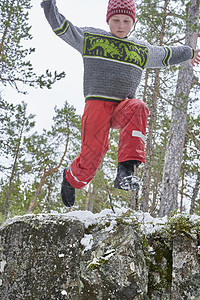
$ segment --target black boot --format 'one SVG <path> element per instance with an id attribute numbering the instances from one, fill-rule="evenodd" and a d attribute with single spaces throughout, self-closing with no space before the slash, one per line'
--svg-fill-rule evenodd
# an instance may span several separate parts
<path id="1" fill-rule="evenodd" d="M 75 201 L 75 188 L 71 186 L 69 182 L 66 181 L 66 174 L 67 169 L 65 168 L 63 172 L 63 179 L 61 189 L 61 197 L 63 204 L 67 207 L 72 207 L 74 205 Z"/>
<path id="2" fill-rule="evenodd" d="M 134 166 L 138 167 L 139 166 L 141 162 L 140 161 L 130 160 L 131 161 L 120 162 L 118 165 L 117 171 L 117 175 L 114 181 L 114 188 L 125 190 L 139 190 L 140 186 L 140 182 L 138 177 L 136 176 L 134 176 Z"/>

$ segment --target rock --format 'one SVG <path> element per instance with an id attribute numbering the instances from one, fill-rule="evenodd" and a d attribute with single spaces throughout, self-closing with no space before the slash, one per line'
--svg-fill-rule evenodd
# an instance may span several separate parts
<path id="1" fill-rule="evenodd" d="M 172 285 L 172 295 L 174 300 L 183 299 L 193 299 L 197 300 L 197 297 L 200 296 L 200 269 L 199 270 L 200 257 L 197 250 L 198 248 L 198 241 L 193 240 L 185 236 L 177 236 L 173 241 L 173 262 Z"/>
<path id="2" fill-rule="evenodd" d="M 172 272 L 172 249 L 171 242 L 167 240 L 163 237 L 156 233 L 150 236 L 148 240 L 149 244 L 151 248 L 149 260 L 149 272 L 148 293 L 149 299 L 160 300 L 171 300 L 171 294 Z"/>
<path id="3" fill-rule="evenodd" d="M 80 294 L 89 299 L 143 299 L 147 293 L 148 279 L 148 267 L 145 259 L 144 252 L 142 235 L 138 227 L 138 224 L 126 225 L 121 224 L 117 226 L 115 231 L 108 233 L 108 231 L 103 228 L 97 231 L 93 231 L 93 245 L 91 250 L 82 253 L 81 264 L 81 280 L 84 286 Z"/>
<path id="4" fill-rule="evenodd" d="M 4 269 L 2 273 L 0 292 L 0 299 L 4 300 L 29 299 L 66 299 L 63 291 L 70 295 L 71 299 L 76 299 L 79 292 L 77 282 L 80 273 L 79 269 L 80 259 L 80 241 L 84 233 L 84 229 L 83 225 L 80 221 L 50 216 L 48 217 L 37 217 L 31 216 L 16 219 L 12 224 L 4 227 L 1 232 L 0 249 L 0 259 L 4 264 Z"/>
<path id="5" fill-rule="evenodd" d="M 115 299 L 119 300 L 178 299 L 197 300 L 200 295 L 200 257 L 198 251 L 199 219 L 191 222 L 187 232 L 178 234 L 175 218 L 166 224 L 166 220 L 159 220 L 162 224 L 158 226 L 158 221 L 147 214 L 129 211 L 118 211 L 116 215 L 107 210 L 95 215 L 89 212 L 73 212 L 65 214 L 28 215 L 11 219 L 1 227 L 0 234 L 0 300 L 14 300 L 19 299 L 26 300 L 54 300 L 58 299 L 81 300 L 102 300 Z M 145 217 L 148 221 L 144 222 Z"/>

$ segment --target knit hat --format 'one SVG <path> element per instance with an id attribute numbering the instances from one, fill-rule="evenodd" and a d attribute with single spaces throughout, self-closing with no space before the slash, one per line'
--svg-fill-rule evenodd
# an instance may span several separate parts
<path id="1" fill-rule="evenodd" d="M 122 14 L 130 16 L 133 20 L 134 24 L 135 22 L 136 14 L 136 10 L 135 5 L 133 1 L 134 0 L 109 0 L 107 12 L 106 18 L 106 22 L 108 22 L 110 18 L 114 15 L 118 14 Z"/>

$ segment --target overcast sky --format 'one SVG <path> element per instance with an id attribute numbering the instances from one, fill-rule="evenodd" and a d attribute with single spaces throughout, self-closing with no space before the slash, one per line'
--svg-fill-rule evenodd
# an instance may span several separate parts
<path id="1" fill-rule="evenodd" d="M 30 12 L 30 25 L 33 27 L 31 31 L 33 38 L 28 46 L 36 48 L 36 52 L 31 55 L 30 59 L 37 74 L 45 73 L 46 69 L 55 70 L 59 72 L 65 71 L 66 77 L 57 83 L 53 85 L 52 89 L 40 89 L 28 88 L 29 94 L 25 96 L 17 93 L 14 89 L 8 87 L 4 88 L 2 94 L 4 99 L 15 104 L 24 101 L 28 104 L 28 113 L 36 114 L 37 130 L 48 129 L 52 123 L 52 119 L 55 106 L 62 107 L 66 100 L 77 109 L 77 114 L 82 114 L 84 108 L 83 83 L 83 66 L 81 54 L 68 45 L 54 34 L 45 17 L 42 9 L 40 5 L 41 0 L 32 0 L 33 7 Z M 108 0 L 57 0 L 57 4 L 59 11 L 75 25 L 80 26 L 90 26 L 108 29 L 105 19 Z"/>

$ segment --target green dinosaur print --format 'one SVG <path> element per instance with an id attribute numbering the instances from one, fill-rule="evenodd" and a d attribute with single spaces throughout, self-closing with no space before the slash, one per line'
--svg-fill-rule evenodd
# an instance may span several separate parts
<path id="1" fill-rule="evenodd" d="M 132 61 L 133 59 L 136 63 L 136 64 L 141 66 L 145 64 L 148 56 L 148 50 L 147 48 L 143 49 L 139 48 L 138 46 L 132 45 L 128 48 L 125 44 L 124 48 L 127 56 L 125 60 L 126 62 L 128 59 Z"/>
<path id="2" fill-rule="evenodd" d="M 97 39 L 93 40 L 92 44 L 90 48 L 88 48 L 89 53 L 90 52 L 94 50 L 96 50 L 96 55 L 99 56 L 97 55 L 101 56 L 103 54 L 106 58 L 108 54 L 113 58 L 115 57 L 115 55 L 119 56 L 120 58 L 121 54 L 119 50 L 114 44 L 115 43 L 111 43 L 106 39 L 98 38 L 100 39 Z"/>
<path id="3" fill-rule="evenodd" d="M 85 36 L 85 40 L 84 51 L 83 56 L 96 57 L 100 57 L 106 59 L 114 60 L 126 63 L 132 64 L 142 69 L 144 69 L 148 59 L 148 48 L 144 46 L 135 44 L 135 43 L 111 37 L 105 36 L 97 35 L 86 33 Z"/>

